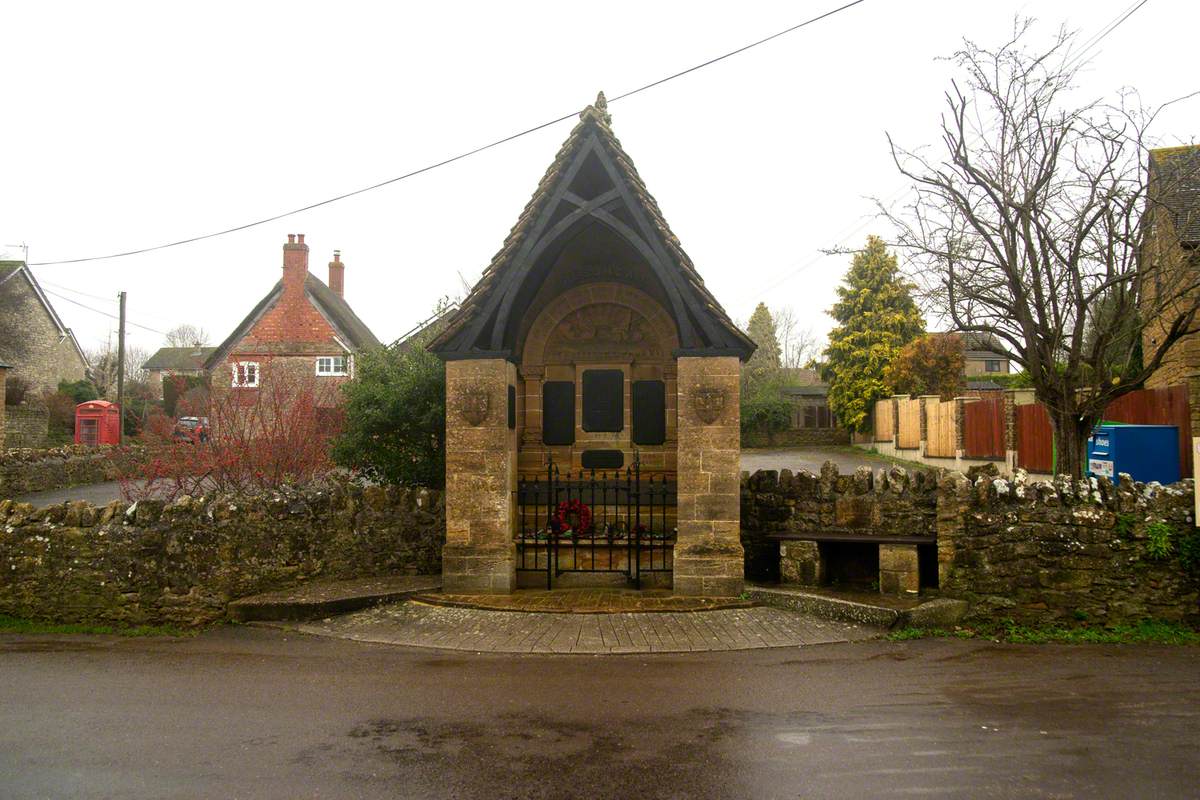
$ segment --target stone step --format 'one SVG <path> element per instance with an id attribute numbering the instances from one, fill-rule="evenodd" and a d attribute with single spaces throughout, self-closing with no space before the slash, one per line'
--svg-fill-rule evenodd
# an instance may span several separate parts
<path id="1" fill-rule="evenodd" d="M 871 603 L 841 598 L 825 593 L 810 592 L 798 587 L 756 585 L 746 583 L 746 595 L 750 600 L 769 606 L 797 611 L 825 619 L 862 624 L 888 629 L 910 627 L 949 627 L 960 621 L 968 609 L 966 601 L 944 598 L 938 598 L 925 601 L 892 605 Z"/>
<path id="2" fill-rule="evenodd" d="M 329 581 L 309 583 L 289 589 L 241 598 L 228 604 L 227 613 L 232 620 L 242 622 L 265 621 L 306 620 L 320 619 L 407 598 L 413 595 L 439 590 L 441 583 L 441 575 L 426 576 L 397 576 L 339 581 Z"/>

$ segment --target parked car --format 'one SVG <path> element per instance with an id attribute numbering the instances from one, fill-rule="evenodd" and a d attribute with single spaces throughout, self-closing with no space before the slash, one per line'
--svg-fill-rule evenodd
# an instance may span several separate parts
<path id="1" fill-rule="evenodd" d="M 209 425 L 207 417 L 180 417 L 177 421 L 171 437 L 179 441 L 186 441 L 192 443 L 198 442 L 202 443 L 208 441 Z"/>

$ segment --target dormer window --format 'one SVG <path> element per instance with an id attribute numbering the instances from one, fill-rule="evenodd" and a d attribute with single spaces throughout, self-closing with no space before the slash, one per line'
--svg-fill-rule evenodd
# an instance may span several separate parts
<path id="1" fill-rule="evenodd" d="M 316 376 L 346 376 L 349 374 L 348 369 L 348 360 L 346 356 L 332 356 L 328 357 L 320 357 L 316 359 Z"/>
<path id="2" fill-rule="evenodd" d="M 259 364 L 256 362 L 251 362 L 244 361 L 232 364 L 232 386 L 236 388 L 252 388 L 259 386 Z"/>

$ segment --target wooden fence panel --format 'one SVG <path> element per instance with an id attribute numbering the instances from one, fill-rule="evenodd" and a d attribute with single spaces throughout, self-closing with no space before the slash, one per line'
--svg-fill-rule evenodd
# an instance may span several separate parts
<path id="1" fill-rule="evenodd" d="M 892 400 L 877 400 L 874 405 L 873 421 L 874 441 L 879 442 L 891 442 L 894 438 L 894 430 L 892 408 Z"/>
<path id="2" fill-rule="evenodd" d="M 920 447 L 921 420 L 920 415 L 920 399 L 910 399 L 897 400 L 898 410 L 898 429 L 896 439 L 896 448 L 907 449 L 916 449 Z"/>
<path id="3" fill-rule="evenodd" d="M 1047 410 L 1039 403 L 1016 406 L 1017 432 L 1017 466 L 1030 472 L 1052 473 L 1054 469 L 1053 432 Z"/>
<path id="4" fill-rule="evenodd" d="M 1121 397 L 1109 404 L 1104 415 L 1104 420 L 1134 424 L 1152 424 L 1173 425 L 1178 426 L 1181 475 L 1190 477 L 1193 473 L 1193 463 L 1191 441 L 1190 405 L 1187 385 L 1178 385 L 1167 387 L 1135 391 Z"/>
<path id="5" fill-rule="evenodd" d="M 957 450 L 956 419 L 957 402 L 951 401 L 928 402 L 926 406 L 927 423 L 926 456 L 954 458 Z"/>
<path id="6" fill-rule="evenodd" d="M 1003 396 L 966 403 L 964 407 L 964 452 L 966 457 L 977 459 L 1003 459 L 1006 454 L 1005 413 Z"/>

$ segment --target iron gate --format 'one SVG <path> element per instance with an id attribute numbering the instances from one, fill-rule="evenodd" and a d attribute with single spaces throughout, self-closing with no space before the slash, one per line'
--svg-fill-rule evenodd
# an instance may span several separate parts
<path id="1" fill-rule="evenodd" d="M 552 460 L 548 463 L 544 479 L 519 479 L 516 492 L 518 523 L 517 546 L 518 572 L 544 572 L 548 590 L 559 574 L 577 572 L 624 573 L 640 590 L 642 574 L 672 572 L 675 529 L 676 484 L 662 476 L 641 477 L 640 459 L 635 451 L 634 463 L 623 470 L 603 471 L 589 470 L 562 474 Z"/>

